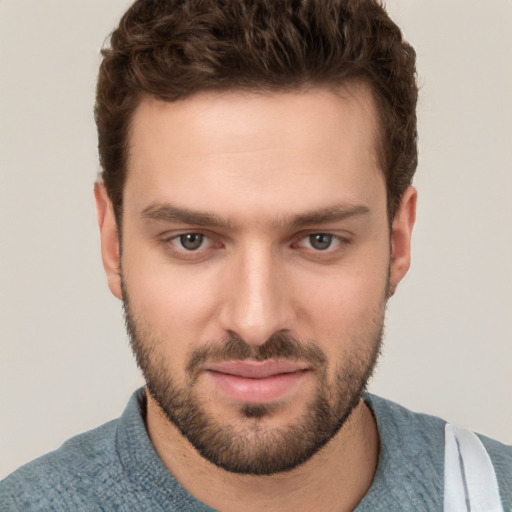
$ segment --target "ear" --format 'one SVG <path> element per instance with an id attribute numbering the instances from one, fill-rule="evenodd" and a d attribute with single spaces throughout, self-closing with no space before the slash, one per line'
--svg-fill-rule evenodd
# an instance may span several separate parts
<path id="1" fill-rule="evenodd" d="M 100 232 L 102 261 L 107 277 L 108 285 L 113 295 L 120 299 L 122 298 L 120 263 L 119 236 L 113 208 L 103 183 L 97 182 L 94 187 L 94 192 L 96 204 L 97 219 Z"/>
<path id="2" fill-rule="evenodd" d="M 416 216 L 416 209 L 417 193 L 415 187 L 409 186 L 404 193 L 399 207 L 393 220 L 391 235 L 391 249 L 390 276 L 388 294 L 388 298 L 393 295 L 399 283 L 408 271 L 410 264 L 410 253 L 412 232 Z"/>

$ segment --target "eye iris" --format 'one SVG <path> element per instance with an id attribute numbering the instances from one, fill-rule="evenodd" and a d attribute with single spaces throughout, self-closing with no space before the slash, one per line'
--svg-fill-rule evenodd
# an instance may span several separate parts
<path id="1" fill-rule="evenodd" d="M 199 248 L 202 244 L 203 240 L 203 235 L 195 233 L 185 234 L 180 236 L 180 242 L 183 247 L 188 250 L 195 250 Z"/>
<path id="2" fill-rule="evenodd" d="M 312 247 L 318 250 L 324 250 L 329 248 L 332 242 L 332 235 L 324 234 L 315 234 L 310 236 L 310 243 Z"/>

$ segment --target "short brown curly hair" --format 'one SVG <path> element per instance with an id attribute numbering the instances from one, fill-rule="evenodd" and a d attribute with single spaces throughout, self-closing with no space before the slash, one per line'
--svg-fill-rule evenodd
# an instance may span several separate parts
<path id="1" fill-rule="evenodd" d="M 136 0 L 124 15 L 110 38 L 110 47 L 102 50 L 103 59 L 100 67 L 95 108 L 102 178 L 114 208 L 118 225 L 122 216 L 123 191 L 127 169 L 128 140 L 131 117 L 142 97 L 148 95 L 171 102 L 204 90 L 252 90 L 287 91 L 309 86 L 337 86 L 352 80 L 362 80 L 371 87 L 378 109 L 381 136 L 379 154 L 386 181 L 389 219 L 393 219 L 404 191 L 411 182 L 417 166 L 416 104 L 418 92 L 416 82 L 415 51 L 403 38 L 400 29 L 389 17 L 378 0 Z"/>

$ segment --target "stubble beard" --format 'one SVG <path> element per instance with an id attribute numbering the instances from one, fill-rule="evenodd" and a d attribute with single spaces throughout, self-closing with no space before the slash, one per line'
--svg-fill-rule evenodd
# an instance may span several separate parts
<path id="1" fill-rule="evenodd" d="M 123 303 L 126 327 L 137 363 L 145 378 L 147 391 L 169 420 L 204 458 L 219 467 L 232 473 L 252 475 L 268 475 L 289 471 L 306 462 L 338 433 L 360 401 L 375 367 L 381 347 L 383 334 L 384 305 L 378 318 L 372 318 L 370 329 L 350 340 L 351 351 L 348 356 L 337 365 L 334 377 L 329 379 L 327 369 L 328 358 L 314 342 L 301 342 L 285 331 L 274 334 L 263 345 L 250 345 L 234 334 L 222 343 L 202 345 L 192 352 L 186 367 L 186 383 L 179 383 L 174 377 L 160 348 L 166 342 L 154 337 L 145 323 L 131 310 L 129 297 L 123 281 Z M 200 374 L 200 368 L 206 362 L 250 359 L 263 360 L 276 358 L 308 362 L 316 375 L 317 385 L 313 398 L 303 408 L 304 412 L 294 423 L 278 428 L 270 428 L 264 421 L 279 412 L 280 404 L 240 404 L 239 411 L 240 420 L 235 424 L 225 422 L 209 413 L 198 395 L 195 385 Z"/>

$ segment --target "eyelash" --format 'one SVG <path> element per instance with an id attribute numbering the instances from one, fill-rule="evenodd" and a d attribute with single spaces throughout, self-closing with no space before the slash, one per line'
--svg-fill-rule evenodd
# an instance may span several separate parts
<path id="1" fill-rule="evenodd" d="M 200 260 L 207 257 L 206 252 L 211 248 L 215 246 L 220 249 L 224 245 L 220 242 L 216 242 L 213 236 L 204 232 L 194 231 L 187 232 L 183 232 L 166 237 L 161 240 L 161 242 L 165 250 L 175 256 L 181 259 Z M 180 242 L 184 237 L 192 235 L 202 237 L 201 245 L 197 248 L 193 250 L 186 249 Z M 202 247 L 205 241 L 209 241 L 207 247 Z"/>
<path id="2" fill-rule="evenodd" d="M 208 233 L 197 231 L 192 231 L 188 232 L 182 232 L 162 239 L 162 243 L 166 250 L 170 251 L 179 257 L 185 259 L 195 259 L 199 260 L 207 257 L 204 253 L 213 247 L 220 249 L 225 246 L 220 241 L 216 241 L 214 237 Z M 301 233 L 294 237 L 294 241 L 289 246 L 295 249 L 302 248 L 309 252 L 311 256 L 319 258 L 322 257 L 332 256 L 342 251 L 351 241 L 347 238 L 342 236 L 327 232 L 316 231 L 316 232 Z M 305 247 L 304 241 L 311 241 L 311 237 L 319 236 L 330 237 L 329 246 L 324 249 L 316 249 L 313 247 Z M 183 245 L 183 237 L 194 235 L 202 237 L 201 245 L 195 249 L 186 249 Z M 209 242 L 207 247 L 201 247 L 205 241 Z M 182 245 L 179 248 L 178 244 Z"/>
<path id="3" fill-rule="evenodd" d="M 301 246 L 301 242 L 305 241 L 309 239 L 309 243 L 310 247 L 307 248 L 313 249 L 316 252 L 324 252 L 328 251 L 332 249 L 332 243 L 333 241 L 337 242 L 334 247 L 336 247 L 341 244 L 345 241 L 339 236 L 329 233 L 318 232 L 316 233 L 311 233 L 300 238 L 299 243 L 293 245 Z M 328 247 L 323 248 L 323 249 L 312 247 L 312 239 L 315 237 L 327 237 L 329 240 Z"/>

